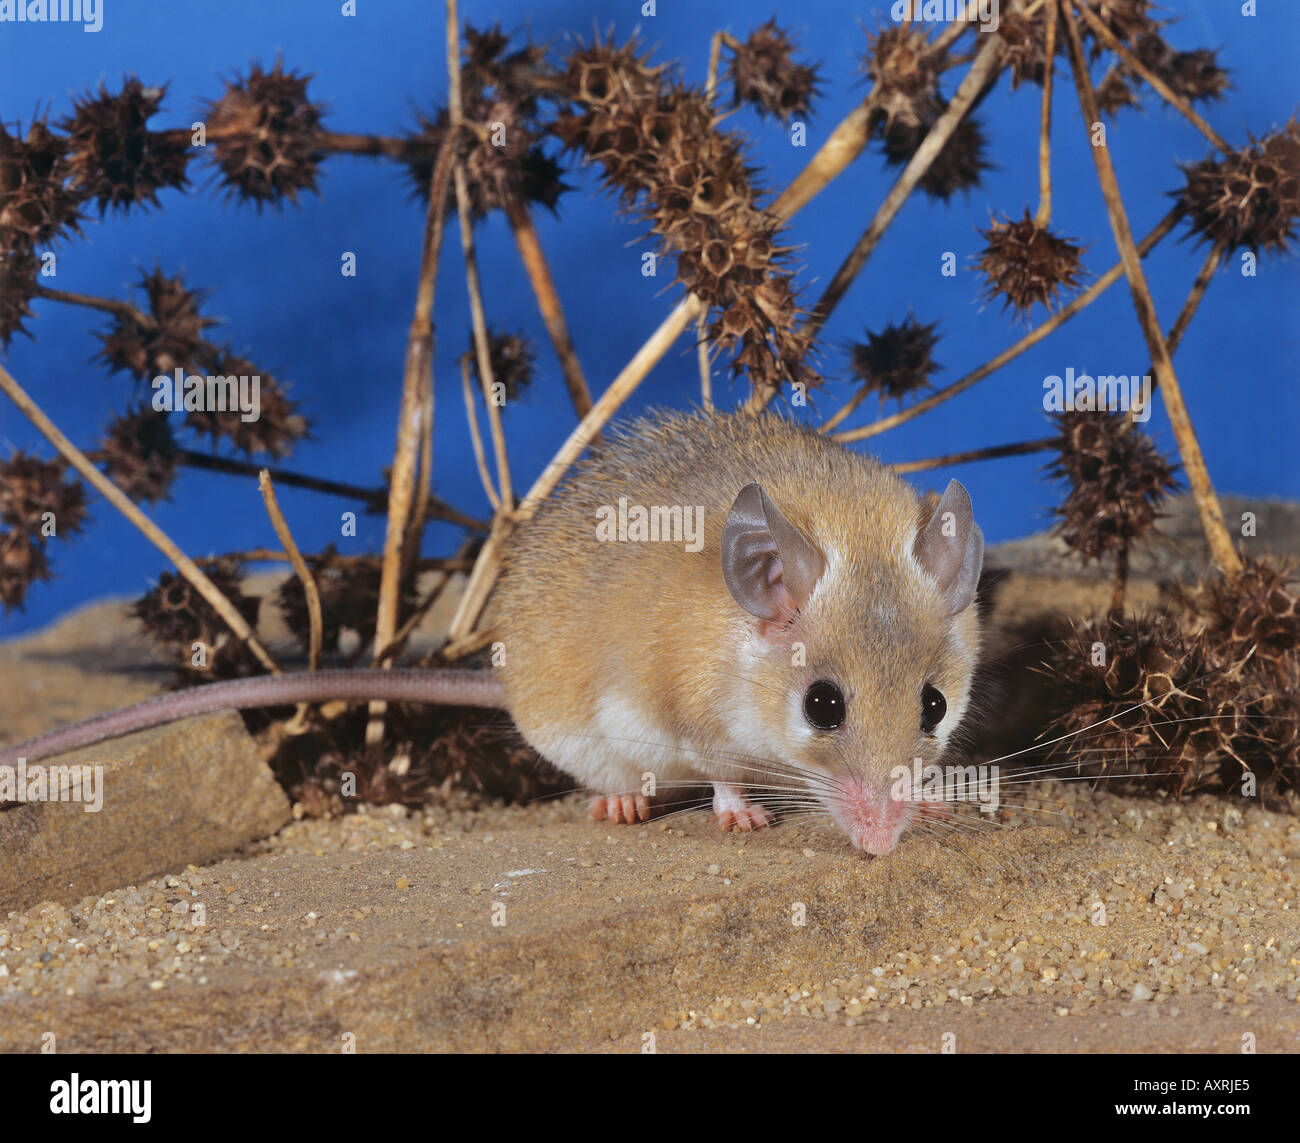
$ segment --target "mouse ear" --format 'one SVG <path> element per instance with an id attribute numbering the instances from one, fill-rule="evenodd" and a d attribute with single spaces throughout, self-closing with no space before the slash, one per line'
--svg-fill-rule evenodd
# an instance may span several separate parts
<path id="1" fill-rule="evenodd" d="M 921 567 L 936 580 L 951 615 L 964 610 L 974 599 L 982 567 L 984 543 L 982 533 L 974 521 L 971 500 L 965 488 L 959 482 L 951 480 L 932 517 L 915 541 L 913 552 Z"/>
<path id="2" fill-rule="evenodd" d="M 722 534 L 722 571 L 728 590 L 739 605 L 751 614 L 772 622 L 784 621 L 806 603 L 825 567 L 823 555 L 783 515 L 756 482 L 743 487 L 735 499 Z"/>

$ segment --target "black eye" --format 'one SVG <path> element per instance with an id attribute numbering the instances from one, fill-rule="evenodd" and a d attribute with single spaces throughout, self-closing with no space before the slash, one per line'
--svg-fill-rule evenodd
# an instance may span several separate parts
<path id="1" fill-rule="evenodd" d="M 922 706 L 922 714 L 921 727 L 923 732 L 928 734 L 932 732 L 945 716 L 947 707 L 946 700 L 942 693 L 928 683 L 923 689 L 921 698 Z"/>
<path id="2" fill-rule="evenodd" d="M 845 701 L 841 691 L 833 682 L 822 680 L 812 684 L 805 694 L 803 708 L 806 719 L 815 728 L 821 730 L 835 729 L 843 723 L 845 716 Z"/>

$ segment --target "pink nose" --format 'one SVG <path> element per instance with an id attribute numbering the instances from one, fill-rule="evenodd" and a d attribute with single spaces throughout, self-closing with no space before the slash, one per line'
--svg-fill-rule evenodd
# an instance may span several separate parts
<path id="1" fill-rule="evenodd" d="M 882 856 L 891 852 L 911 818 L 914 807 L 912 802 L 892 798 L 887 787 L 883 790 L 865 784 L 854 777 L 838 781 L 833 807 L 836 818 L 855 846 L 874 856 Z"/>

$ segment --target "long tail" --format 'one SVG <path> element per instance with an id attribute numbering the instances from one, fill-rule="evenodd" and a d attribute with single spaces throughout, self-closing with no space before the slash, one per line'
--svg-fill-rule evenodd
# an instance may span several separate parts
<path id="1" fill-rule="evenodd" d="M 11 745 L 0 747 L 0 765 L 14 765 L 20 757 L 31 761 L 190 716 L 225 709 L 244 709 L 341 700 L 366 701 L 377 700 L 491 708 L 504 707 L 504 684 L 490 672 L 473 670 L 425 670 L 404 668 L 389 670 L 330 670 L 229 680 L 166 694 Z"/>

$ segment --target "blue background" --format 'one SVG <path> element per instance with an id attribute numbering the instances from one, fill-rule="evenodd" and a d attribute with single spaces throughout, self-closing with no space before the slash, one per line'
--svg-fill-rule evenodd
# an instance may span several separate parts
<path id="1" fill-rule="evenodd" d="M 227 205 L 196 162 L 190 192 L 163 191 L 161 210 L 110 216 L 59 248 L 57 288 L 122 297 L 154 263 L 211 293 L 204 312 L 225 322 L 209 333 L 289 384 L 314 426 L 286 466 L 373 487 L 390 459 L 424 215 L 399 167 L 386 161 L 341 156 L 326 160 L 320 193 L 280 212 Z M 70 25 L 0 25 L 0 114 L 11 131 L 50 107 L 55 120 L 71 112 L 71 99 L 103 80 L 116 92 L 125 73 L 171 86 L 154 128 L 188 125 L 228 77 L 283 54 L 288 68 L 310 73 L 330 130 L 400 135 L 446 96 L 441 3 L 358 0 L 356 18 L 343 18 L 335 0 L 229 0 L 168 3 L 104 0 L 104 30 L 92 35 Z M 1037 204 L 1038 87 L 1003 82 L 979 110 L 996 164 L 979 189 L 944 206 L 917 194 L 910 200 L 823 333 L 822 369 L 832 378 L 815 414 L 824 418 L 849 391 L 845 342 L 907 315 L 940 323 L 937 385 L 947 385 L 1022 335 L 997 304 L 981 309 L 974 263 L 993 209 L 1018 215 Z M 1253 279 L 1232 263 L 1219 273 L 1175 360 L 1213 477 L 1220 490 L 1262 497 L 1300 497 L 1296 450 L 1297 262 L 1263 259 Z M 724 27 L 742 39 L 771 13 L 796 37 L 799 59 L 820 62 L 823 88 L 801 150 L 778 124 L 742 109 L 727 122 L 750 134 L 766 187 L 781 189 L 867 90 L 859 68 L 867 28 L 886 20 L 888 5 L 776 0 L 758 8 L 709 0 L 659 0 L 657 16 L 643 20 L 639 1 L 552 3 L 531 9 L 494 0 L 464 2 L 462 20 L 531 34 L 557 48 L 612 26 L 620 43 L 639 25 L 658 62 L 679 61 L 692 82 L 704 81 L 711 33 Z M 558 221 L 539 209 L 537 221 L 588 381 L 598 395 L 669 311 L 679 292 L 640 274 L 641 224 L 616 216 L 593 171 L 572 170 Z M 1051 373 L 1144 373 L 1148 357 L 1123 281 L 1043 344 L 940 409 L 867 443 L 889 461 L 1045 436 L 1041 381 Z M 1234 85 L 1224 100 L 1199 109 L 1232 144 L 1282 125 L 1295 109 L 1300 5 L 1260 0 L 1257 18 L 1242 17 L 1238 0 L 1188 0 L 1163 6 L 1183 18 L 1165 34 L 1175 48 L 1216 47 Z M 93 449 L 110 417 L 126 407 L 135 382 L 92 364 L 104 315 L 38 300 L 32 340 L 16 337 L 4 363 L 74 441 Z M 494 214 L 476 231 L 489 319 L 499 329 L 528 331 L 539 350 L 538 378 L 526 402 L 506 414 L 516 488 L 529 485 L 575 421 L 505 220 Z M 140 594 L 166 565 L 162 556 L 96 497 L 91 525 L 78 539 L 50 544 L 56 581 L 32 588 L 26 611 L 0 618 L 0 634 L 27 630 L 104 593 Z M 446 233 L 438 291 L 436 492 L 468 512 L 489 514 L 469 452 L 456 360 L 468 343 L 469 320 L 455 224 Z M 1144 109 L 1109 122 L 1109 142 L 1137 237 L 1155 225 L 1184 181 L 1176 164 L 1205 158 L 1210 147 L 1190 125 L 1148 93 Z M 159 523 L 191 555 L 275 544 L 253 479 L 183 469 L 170 501 L 152 510 Z M 873 147 L 792 222 L 805 305 L 811 304 L 896 178 Z M 1053 229 L 1089 243 L 1084 264 L 1099 275 L 1117 259 L 1070 81 L 1056 85 Z M 919 483 L 940 486 L 955 474 L 967 484 L 990 542 L 1041 529 L 1059 492 L 1041 479 L 1042 454 L 922 474 Z M 381 550 L 383 518 L 360 514 L 357 539 L 339 539 L 339 514 L 356 504 L 282 487 L 279 498 L 303 549 Z M 1169 238 L 1145 263 L 1163 327 L 1173 323 L 1206 248 Z M 691 338 L 682 338 L 625 408 L 698 400 L 698 377 Z M 0 399 L 0 446 L 52 451 L 7 402 Z M 428 552 L 449 550 L 460 531 L 437 526 L 425 537 Z M 714 385 L 720 401 L 745 395 L 719 368 Z M 1148 426 L 1166 450 L 1174 446 L 1161 408 Z M 340 277 L 341 252 L 357 253 L 358 277 Z M 957 253 L 959 276 L 940 277 L 942 252 Z M 875 417 L 874 397 L 849 424 Z M 964 67 L 944 79 L 950 96 Z"/>

